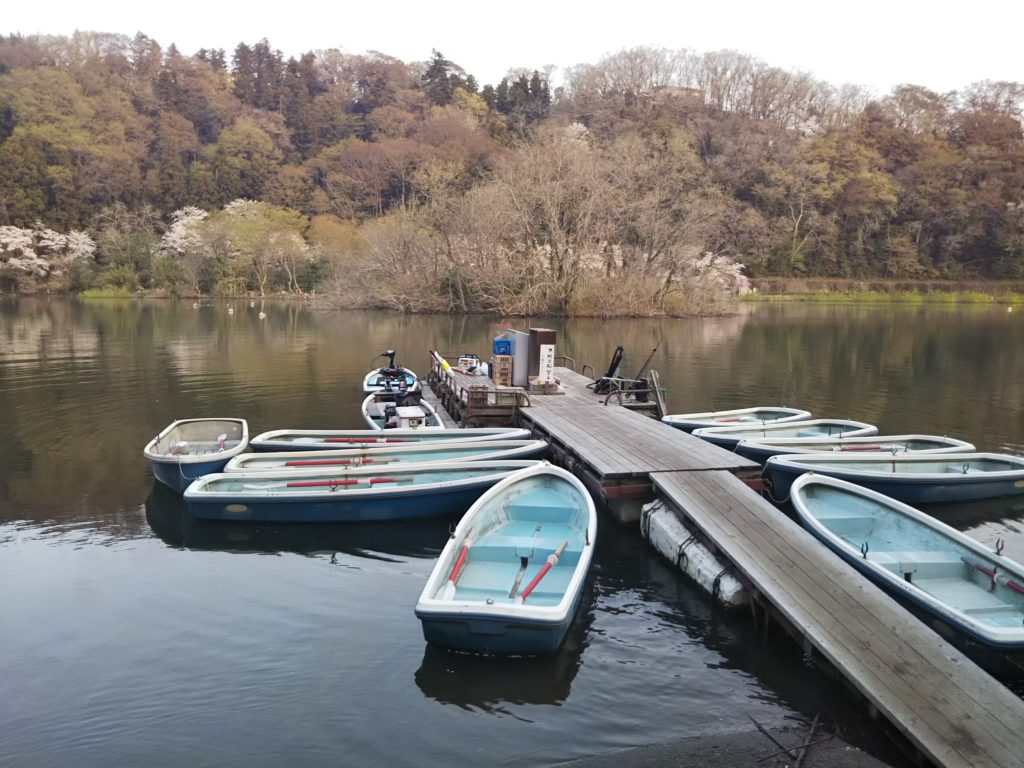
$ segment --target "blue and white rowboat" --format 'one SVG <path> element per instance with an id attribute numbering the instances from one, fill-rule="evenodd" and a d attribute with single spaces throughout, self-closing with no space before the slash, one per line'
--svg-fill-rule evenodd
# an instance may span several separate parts
<path id="1" fill-rule="evenodd" d="M 473 441 L 510 440 L 530 439 L 530 430 L 519 428 L 453 428 L 440 430 L 430 429 L 391 429 L 384 431 L 377 429 L 345 430 L 316 430 L 286 429 L 264 432 L 251 439 L 250 446 L 254 451 L 290 451 L 335 450 L 343 448 L 376 448 L 417 445 L 427 442 L 461 443 Z"/>
<path id="2" fill-rule="evenodd" d="M 378 448 L 325 451 L 299 451 L 247 453 L 235 457 L 224 466 L 223 472 L 242 472 L 268 470 L 282 470 L 295 471 L 335 466 L 340 467 L 370 466 L 385 467 L 413 462 L 464 461 L 488 461 L 517 459 L 541 459 L 548 453 L 549 445 L 545 440 L 494 440 L 474 442 L 426 442 L 406 446 L 400 445 Z"/>
<path id="3" fill-rule="evenodd" d="M 1008 454 L 986 453 L 955 453 L 927 455 L 905 453 L 896 455 L 872 454 L 861 455 L 809 454 L 776 455 L 766 460 L 764 472 L 771 478 L 775 498 L 782 499 L 790 492 L 790 487 L 799 475 L 812 472 L 849 481 L 909 504 L 971 501 L 1024 494 L 1024 458 Z"/>
<path id="4" fill-rule="evenodd" d="M 734 449 L 737 454 L 763 464 L 770 456 L 784 454 L 831 453 L 850 455 L 860 455 L 868 453 L 898 454 L 903 453 L 926 454 L 968 452 L 976 450 L 974 445 L 964 441 L 943 436 L 907 434 L 903 435 L 878 435 L 863 437 L 817 437 L 746 439 L 739 442 Z"/>
<path id="5" fill-rule="evenodd" d="M 938 619 L 966 638 L 993 650 L 1017 652 L 1024 650 L 1024 566 L 992 552 L 973 539 L 913 507 L 844 480 L 807 473 L 792 483 L 791 503 L 805 528 L 834 552 L 915 612 Z"/>
<path id="6" fill-rule="evenodd" d="M 753 426 L 709 427 L 695 429 L 692 434 L 729 450 L 733 450 L 741 440 L 774 437 L 825 437 L 842 435 L 849 437 L 877 435 L 877 427 L 863 422 L 839 419 L 811 419 L 788 423 Z"/>
<path id="7" fill-rule="evenodd" d="M 695 413 L 666 415 L 660 420 L 673 427 L 689 432 L 699 428 L 722 426 L 737 426 L 788 423 L 810 419 L 811 412 L 787 407 L 760 406 L 738 409 Z"/>
<path id="8" fill-rule="evenodd" d="M 458 650 L 508 654 L 535 654 L 555 651 L 561 645 L 576 612 L 592 558 L 598 523 L 593 501 L 581 482 L 568 472 L 545 463 L 516 473 L 487 491 L 462 518 L 440 556 L 416 604 L 415 613 L 422 623 L 424 637 L 429 643 Z"/>
<path id="9" fill-rule="evenodd" d="M 247 422 L 243 419 L 227 418 L 197 418 L 174 421 L 145 446 L 144 453 L 155 479 L 181 494 L 195 478 L 211 473 L 220 471 L 231 459 L 246 450 L 249 438 Z"/>
<path id="10" fill-rule="evenodd" d="M 277 470 L 210 474 L 195 481 L 186 489 L 184 496 L 194 517 L 207 519 L 272 522 L 367 522 L 461 515 L 486 490 L 512 473 L 539 463 L 534 461 L 491 461 L 487 462 L 439 462 L 390 467 L 330 468 L 298 472 Z"/>

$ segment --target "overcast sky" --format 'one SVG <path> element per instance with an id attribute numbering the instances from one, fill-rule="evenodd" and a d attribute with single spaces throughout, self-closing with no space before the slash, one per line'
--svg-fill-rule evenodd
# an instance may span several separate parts
<path id="1" fill-rule="evenodd" d="M 782 68 L 804 70 L 832 84 L 855 83 L 885 94 L 897 83 L 916 83 L 944 93 L 984 79 L 1024 81 L 1024 2 L 1020 0 L 980 0 L 953 4 L 946 0 L 859 0 L 844 2 L 825 0 L 742 0 L 653 2 L 590 0 L 519 0 L 515 2 L 399 0 L 376 2 L 286 3 L 179 0 L 175 2 L 115 2 L 71 0 L 9 1 L 0 15 L 0 33 L 72 34 L 76 29 L 148 35 L 165 47 L 173 42 L 187 55 L 201 48 L 224 48 L 229 55 L 239 42 L 254 43 L 265 37 L 287 56 L 324 48 L 337 48 L 354 54 L 376 49 L 408 62 L 428 60 L 434 48 L 475 76 L 480 84 L 497 83 L 509 68 L 557 66 L 558 71 L 578 63 L 595 63 L 605 54 L 640 45 L 704 52 L 729 48 Z"/>

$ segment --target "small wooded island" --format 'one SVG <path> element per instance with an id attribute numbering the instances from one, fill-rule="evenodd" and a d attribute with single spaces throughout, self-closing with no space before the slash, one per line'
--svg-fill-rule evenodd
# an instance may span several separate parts
<path id="1" fill-rule="evenodd" d="M 505 314 L 682 315 L 705 313 L 752 280 L 839 279 L 867 288 L 884 280 L 966 286 L 971 281 L 1024 281 L 1024 83 L 983 81 L 945 95 L 908 83 L 881 97 L 854 86 L 835 86 L 737 53 L 635 48 L 568 69 L 555 88 L 548 72 L 512 70 L 500 83 L 484 85 L 436 50 L 427 62 L 407 63 L 380 53 L 357 55 L 323 49 L 287 59 L 267 41 L 186 55 L 149 37 L 83 32 L 70 36 L 0 36 L 0 294 L 50 291 L 237 296 L 311 293 L 335 306 L 388 308 L 416 312 L 493 312 Z"/>

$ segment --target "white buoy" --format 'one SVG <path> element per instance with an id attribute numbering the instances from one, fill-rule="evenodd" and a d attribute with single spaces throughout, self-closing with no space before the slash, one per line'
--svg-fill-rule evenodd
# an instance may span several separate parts
<path id="1" fill-rule="evenodd" d="M 260 311 L 258 316 L 261 320 L 262 319 L 266 318 L 266 313 L 262 311 Z"/>
<path id="2" fill-rule="evenodd" d="M 660 500 L 656 500 L 642 507 L 641 533 L 656 550 L 708 592 L 722 605 L 729 608 L 742 606 L 748 602 L 747 590 L 730 571 L 728 565 L 722 562 L 683 525 L 673 507 Z"/>

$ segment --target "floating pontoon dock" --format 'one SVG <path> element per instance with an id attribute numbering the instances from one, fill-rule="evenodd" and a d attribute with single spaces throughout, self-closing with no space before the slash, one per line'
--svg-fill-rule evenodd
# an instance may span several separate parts
<path id="1" fill-rule="evenodd" d="M 1024 764 L 1024 702 L 832 553 L 758 493 L 760 466 L 629 409 L 620 397 L 598 396 L 586 385 L 593 382 L 565 367 L 554 369 L 561 386 L 558 394 L 539 394 L 512 387 L 496 387 L 489 379 L 438 368 L 431 372 L 431 384 L 452 416 L 467 425 L 501 421 L 528 427 L 551 443 L 554 460 L 580 476 L 594 495 L 607 504 L 621 521 L 633 521 L 642 503 L 660 494 L 747 585 L 754 605 L 800 639 L 806 651 L 826 661 L 918 750 L 919 754 L 939 766 L 954 768 L 1016 768 Z"/>

